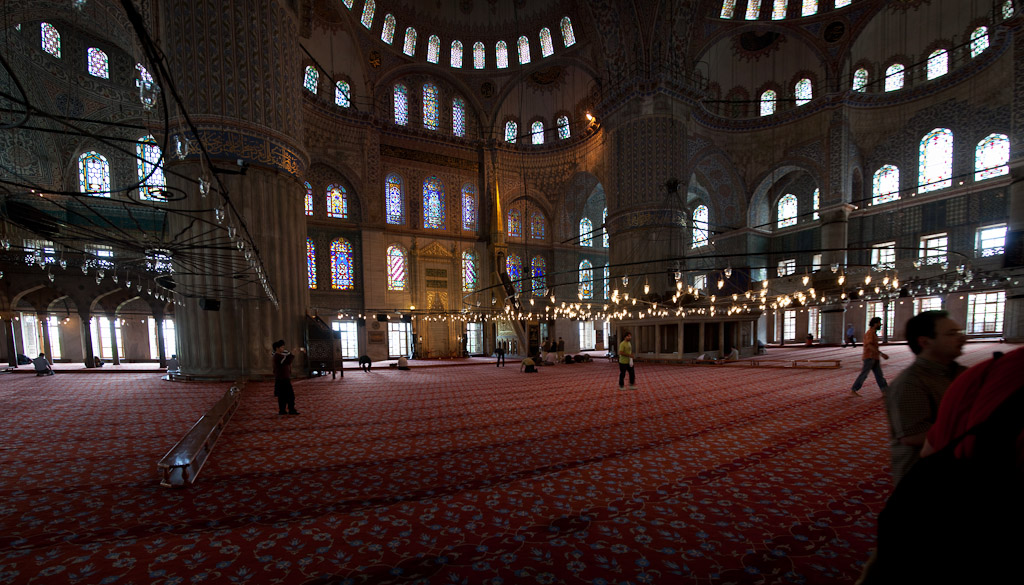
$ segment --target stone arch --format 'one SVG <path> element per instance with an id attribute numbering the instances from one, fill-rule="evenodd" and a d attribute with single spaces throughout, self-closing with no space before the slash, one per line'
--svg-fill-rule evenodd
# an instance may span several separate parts
<path id="1" fill-rule="evenodd" d="M 690 194 L 697 185 L 707 193 L 705 202 L 708 206 L 710 225 L 725 226 L 719 229 L 736 229 L 743 227 L 746 211 L 745 196 L 746 190 L 743 180 L 726 154 L 715 147 L 708 147 L 692 156 L 687 175 L 690 181 L 682 195 L 686 197 L 684 206 L 689 214 L 693 211 L 690 205 Z"/>
<path id="2" fill-rule="evenodd" d="M 811 177 L 821 189 L 822 182 L 820 176 L 812 165 L 802 163 L 790 162 L 778 165 L 773 169 L 764 174 L 753 191 L 747 214 L 747 227 L 764 231 L 771 231 L 773 227 L 772 220 L 774 216 L 773 206 L 778 194 L 774 192 L 776 187 L 785 179 L 795 173 L 805 173 Z"/>

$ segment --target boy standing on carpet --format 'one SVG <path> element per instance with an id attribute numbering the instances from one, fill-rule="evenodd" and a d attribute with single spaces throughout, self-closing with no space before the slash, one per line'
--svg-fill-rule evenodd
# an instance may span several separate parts
<path id="1" fill-rule="evenodd" d="M 273 360 L 273 369 L 275 381 L 274 393 L 278 400 L 279 410 L 279 415 L 298 415 L 299 413 L 295 408 L 295 400 L 294 391 L 290 380 L 291 376 L 291 364 L 296 354 L 288 352 L 284 347 L 286 342 L 282 339 L 274 342 L 272 346 L 274 351 Z"/>
<path id="2" fill-rule="evenodd" d="M 869 322 L 868 330 L 864 333 L 862 354 L 863 362 L 862 369 L 851 389 L 851 393 L 856 396 L 861 388 L 869 373 L 873 372 L 880 390 L 884 393 L 888 387 L 882 372 L 880 364 L 881 358 L 888 359 L 888 355 L 880 351 L 877 333 L 883 323 L 880 317 L 873 317 Z"/>
<path id="3" fill-rule="evenodd" d="M 625 332 L 623 336 L 623 341 L 619 344 L 618 349 L 620 371 L 619 374 L 619 389 L 623 389 L 624 385 L 624 379 L 627 372 L 629 373 L 630 383 L 630 389 L 635 389 L 635 372 L 633 358 L 633 351 L 631 343 L 631 332 Z"/>

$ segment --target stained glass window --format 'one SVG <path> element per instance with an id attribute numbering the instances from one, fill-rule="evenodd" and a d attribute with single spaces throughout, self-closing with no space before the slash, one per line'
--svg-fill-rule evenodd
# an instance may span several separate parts
<path id="1" fill-rule="evenodd" d="M 531 269 L 532 291 L 535 296 L 544 296 L 547 288 L 546 279 L 546 260 L 542 257 L 538 256 L 531 259 Z"/>
<path id="2" fill-rule="evenodd" d="M 515 143 L 517 139 L 518 131 L 518 127 L 516 121 L 507 121 L 505 127 L 505 141 L 511 143 Z"/>
<path id="3" fill-rule="evenodd" d="M 532 143 L 536 145 L 539 144 L 543 144 L 544 140 L 544 127 L 543 122 L 539 121 L 534 121 L 531 126 Z"/>
<path id="4" fill-rule="evenodd" d="M 579 264 L 579 292 L 582 299 L 592 299 L 594 291 L 593 288 L 593 271 L 591 262 L 585 259 Z"/>
<path id="5" fill-rule="evenodd" d="M 989 39 L 986 26 L 981 26 L 972 31 L 970 38 L 970 47 L 971 57 L 976 57 L 986 50 L 989 45 Z"/>
<path id="6" fill-rule="evenodd" d="M 953 135 L 951 129 L 937 128 L 925 135 L 920 144 L 919 188 L 918 192 L 923 193 L 951 186 L 953 147 Z"/>
<path id="7" fill-rule="evenodd" d="M 431 35 L 428 39 L 428 43 L 427 58 L 428 62 L 437 64 L 439 62 L 440 42 L 439 36 Z"/>
<path id="8" fill-rule="evenodd" d="M 760 116 L 766 116 L 771 115 L 775 112 L 776 98 L 776 93 L 772 90 L 767 90 L 762 93 L 760 101 Z"/>
<path id="9" fill-rule="evenodd" d="M 772 20 L 781 20 L 786 18 L 788 5 L 788 0 L 774 0 L 772 14 Z"/>
<path id="10" fill-rule="evenodd" d="M 361 22 L 365 28 L 370 29 L 372 25 L 375 9 L 375 0 L 365 0 L 364 6 L 361 18 Z"/>
<path id="11" fill-rule="evenodd" d="M 799 106 L 806 104 L 812 99 L 813 95 L 812 83 L 809 79 L 805 78 L 797 82 L 795 89 L 796 105 Z"/>
<path id="12" fill-rule="evenodd" d="M 563 115 L 557 118 L 558 135 L 560 139 L 567 139 L 571 137 L 570 130 L 569 121 L 568 117 Z"/>
<path id="13" fill-rule="evenodd" d="M 593 244 L 593 229 L 592 222 L 587 218 L 582 218 L 579 223 L 580 243 L 581 246 L 591 247 Z"/>
<path id="14" fill-rule="evenodd" d="M 817 13 L 818 9 L 818 0 L 803 0 L 801 15 L 805 17 L 813 15 Z"/>
<path id="15" fill-rule="evenodd" d="M 477 202 L 475 190 L 475 186 L 469 182 L 462 186 L 462 206 L 463 230 L 471 230 L 475 231 L 477 228 Z"/>
<path id="16" fill-rule="evenodd" d="M 455 97 L 453 100 L 452 116 L 453 130 L 453 135 L 460 137 L 465 137 L 465 101 L 460 97 Z"/>
<path id="17" fill-rule="evenodd" d="M 461 68 L 463 61 L 463 46 L 461 42 L 456 40 L 451 43 L 451 49 L 450 66 L 454 68 Z"/>
<path id="18" fill-rule="evenodd" d="M 313 65 L 305 67 L 304 84 L 305 89 L 315 94 L 317 91 L 319 72 Z"/>
<path id="19" fill-rule="evenodd" d="M 546 234 L 546 225 L 544 217 L 542 213 L 538 211 L 532 211 L 530 219 L 530 230 L 531 238 L 543 240 Z"/>
<path id="20" fill-rule="evenodd" d="M 853 84 L 853 90 L 856 91 L 861 92 L 865 91 L 868 80 L 868 71 L 864 68 L 860 68 L 854 73 Z"/>
<path id="21" fill-rule="evenodd" d="M 520 258 L 515 254 L 509 254 L 506 260 L 506 270 L 509 278 L 512 282 L 514 289 L 517 293 L 522 293 L 522 263 Z"/>
<path id="22" fill-rule="evenodd" d="M 309 216 L 313 216 L 313 190 L 311 185 L 308 181 L 303 183 L 306 190 L 304 207 L 305 211 L 305 215 Z"/>
<path id="23" fill-rule="evenodd" d="M 336 88 L 335 101 L 337 106 L 348 108 L 351 104 L 350 84 L 346 81 L 338 81 L 336 84 Z"/>
<path id="24" fill-rule="evenodd" d="M 778 217 L 777 226 L 780 228 L 796 225 L 797 221 L 797 198 L 792 194 L 786 194 L 779 200 L 777 209 L 778 211 Z"/>
<path id="25" fill-rule="evenodd" d="M 820 209 L 820 189 L 816 188 L 812 195 L 812 205 L 813 215 L 812 219 L 816 220 L 820 219 L 819 211 Z"/>
<path id="26" fill-rule="evenodd" d="M 79 156 L 79 173 L 80 189 L 81 193 L 93 194 L 104 197 L 110 197 L 110 167 L 106 158 L 95 151 L 89 151 Z"/>
<path id="27" fill-rule="evenodd" d="M 474 69 L 483 69 L 485 66 L 485 45 L 481 42 L 476 42 L 473 46 Z"/>
<path id="28" fill-rule="evenodd" d="M 508 55 L 507 44 L 503 41 L 498 41 L 496 44 L 496 60 L 498 68 L 508 68 Z"/>
<path id="29" fill-rule="evenodd" d="M 395 123 L 399 125 L 406 125 L 408 122 L 408 88 L 403 84 L 399 83 L 394 86 L 394 113 Z"/>
<path id="30" fill-rule="evenodd" d="M 748 0 L 747 5 L 745 17 L 746 20 L 754 20 L 758 19 L 761 5 L 761 0 Z"/>
<path id="31" fill-rule="evenodd" d="M 1001 134 L 991 134 L 986 137 L 976 146 L 975 155 L 975 181 L 979 181 L 993 177 L 1008 174 L 1008 164 L 1010 152 L 1010 145 L 1007 135 Z"/>
<path id="32" fill-rule="evenodd" d="M 307 276 L 309 289 L 317 289 L 315 244 L 312 239 L 307 238 Z"/>
<path id="33" fill-rule="evenodd" d="M 109 78 L 109 62 L 106 53 L 98 48 L 91 47 L 87 49 L 87 68 L 90 75 L 106 79 Z"/>
<path id="34" fill-rule="evenodd" d="M 463 292 L 471 292 L 475 290 L 477 286 L 478 278 L 477 262 L 475 253 L 471 250 L 467 250 L 462 253 Z"/>
<path id="35" fill-rule="evenodd" d="M 948 71 L 948 52 L 942 48 L 931 53 L 927 61 L 927 79 L 931 80 L 946 74 Z"/>
<path id="36" fill-rule="evenodd" d="M 560 20 L 560 26 L 564 45 L 566 48 L 571 46 L 576 43 L 574 33 L 570 17 L 566 16 Z"/>
<path id="37" fill-rule="evenodd" d="M 877 205 L 886 203 L 900 199 L 899 170 L 896 166 L 887 164 L 879 168 L 875 173 L 873 179 L 872 196 L 872 205 Z"/>
<path id="38" fill-rule="evenodd" d="M 540 30 L 539 36 L 542 53 L 542 57 L 547 57 L 553 55 L 553 45 L 550 30 L 546 26 Z"/>
<path id="39" fill-rule="evenodd" d="M 852 0 L 835 0 L 835 8 L 840 8 L 845 7 L 851 4 Z"/>
<path id="40" fill-rule="evenodd" d="M 387 14 L 385 17 L 381 38 L 382 41 L 389 45 L 393 43 L 394 34 L 396 26 L 396 18 L 391 14 Z"/>
<path id="41" fill-rule="evenodd" d="M 426 179 L 423 184 L 423 192 L 424 228 L 431 229 L 445 229 L 446 225 L 446 210 L 443 184 L 435 175 Z"/>
<path id="42" fill-rule="evenodd" d="M 904 83 L 904 65 L 896 63 L 887 68 L 886 72 L 884 89 L 886 92 L 898 90 L 902 88 Z"/>
<path id="43" fill-rule="evenodd" d="M 519 37 L 518 42 L 519 64 L 527 64 L 531 62 L 530 47 L 529 39 L 525 35 Z"/>
<path id="44" fill-rule="evenodd" d="M 347 194 L 345 189 L 340 185 L 336 185 L 332 184 L 327 187 L 326 194 L 328 217 L 337 218 L 347 218 Z"/>
<path id="45" fill-rule="evenodd" d="M 423 115 L 424 127 L 431 130 L 437 130 L 439 126 L 439 90 L 437 86 L 430 83 L 423 84 Z"/>
<path id="46" fill-rule="evenodd" d="M 166 182 L 162 166 L 162 151 L 152 136 L 144 136 L 137 145 L 137 170 L 140 183 L 139 195 L 141 200 L 161 200 L 166 198 Z"/>
<path id="47" fill-rule="evenodd" d="M 414 56 L 417 40 L 417 33 L 415 29 L 411 27 L 408 27 L 405 32 L 405 38 L 403 48 L 403 53 L 409 56 Z"/>
<path id="48" fill-rule="evenodd" d="M 610 265 L 606 264 L 603 269 L 604 297 L 607 299 L 611 297 L 610 290 L 610 273 L 609 266 Z"/>
<path id="49" fill-rule="evenodd" d="M 507 220 L 508 224 L 507 229 L 509 237 L 522 237 L 523 233 L 522 224 L 522 217 L 521 212 L 517 209 L 511 209 L 507 214 Z"/>
<path id="50" fill-rule="evenodd" d="M 401 291 L 405 290 L 406 284 L 406 256 L 405 252 L 400 246 L 392 245 L 387 249 L 387 290 L 392 291 Z"/>
<path id="51" fill-rule="evenodd" d="M 48 53 L 57 58 L 61 58 L 61 43 L 60 34 L 54 26 L 44 21 L 41 25 L 41 48 Z"/>
<path id="52" fill-rule="evenodd" d="M 136 70 L 138 78 L 136 81 L 136 86 L 139 87 L 142 82 L 156 83 L 155 82 L 152 76 L 145 67 L 140 63 L 136 63 Z"/>
<path id="53" fill-rule="evenodd" d="M 338 239 L 331 243 L 332 287 L 338 290 L 350 290 L 354 289 L 353 253 L 350 243 L 344 239 Z"/>
<path id="54" fill-rule="evenodd" d="M 400 225 L 404 224 L 404 207 L 403 184 L 402 179 L 394 174 L 390 174 L 386 179 L 386 192 L 385 196 L 386 216 L 387 224 Z"/>
<path id="55" fill-rule="evenodd" d="M 345 8 L 352 9 L 354 4 L 354 0 L 343 0 L 343 4 L 347 7 Z"/>
<path id="56" fill-rule="evenodd" d="M 724 19 L 731 19 L 734 15 L 735 8 L 735 4 L 736 0 L 724 0 L 722 6 L 720 16 Z"/>
<path id="57" fill-rule="evenodd" d="M 609 234 L 607 224 L 607 208 L 604 208 L 602 217 L 603 247 L 608 249 L 609 245 Z"/>
<path id="58" fill-rule="evenodd" d="M 701 204 L 694 210 L 692 219 L 693 223 L 692 236 L 692 247 L 696 248 L 709 244 L 709 211 L 706 205 Z"/>
<path id="59" fill-rule="evenodd" d="M 1007 19 L 1012 18 L 1014 13 L 1014 6 L 1012 0 L 1006 0 L 1002 6 L 1002 18 Z"/>

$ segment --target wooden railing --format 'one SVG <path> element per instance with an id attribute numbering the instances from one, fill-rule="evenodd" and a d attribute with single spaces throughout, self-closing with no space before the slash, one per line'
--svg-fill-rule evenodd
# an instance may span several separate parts
<path id="1" fill-rule="evenodd" d="M 237 386 L 232 386 L 224 395 L 206 414 L 201 417 L 185 435 L 158 463 L 158 469 L 163 487 L 187 487 L 194 482 L 211 452 L 218 438 L 238 406 L 242 394 Z"/>

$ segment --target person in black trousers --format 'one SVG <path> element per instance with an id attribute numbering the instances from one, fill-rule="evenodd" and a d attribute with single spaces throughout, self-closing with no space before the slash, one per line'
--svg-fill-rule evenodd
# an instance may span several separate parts
<path id="1" fill-rule="evenodd" d="M 273 369 L 275 382 L 274 393 L 278 400 L 279 410 L 279 415 L 298 415 L 299 413 L 295 408 L 295 396 L 291 381 L 291 365 L 296 354 L 288 351 L 284 348 L 285 340 L 277 340 L 272 346 L 274 351 L 273 360 Z"/>
<path id="2" fill-rule="evenodd" d="M 496 362 L 496 367 L 504 367 L 505 361 L 505 351 L 504 346 L 498 345 L 495 350 Z"/>

